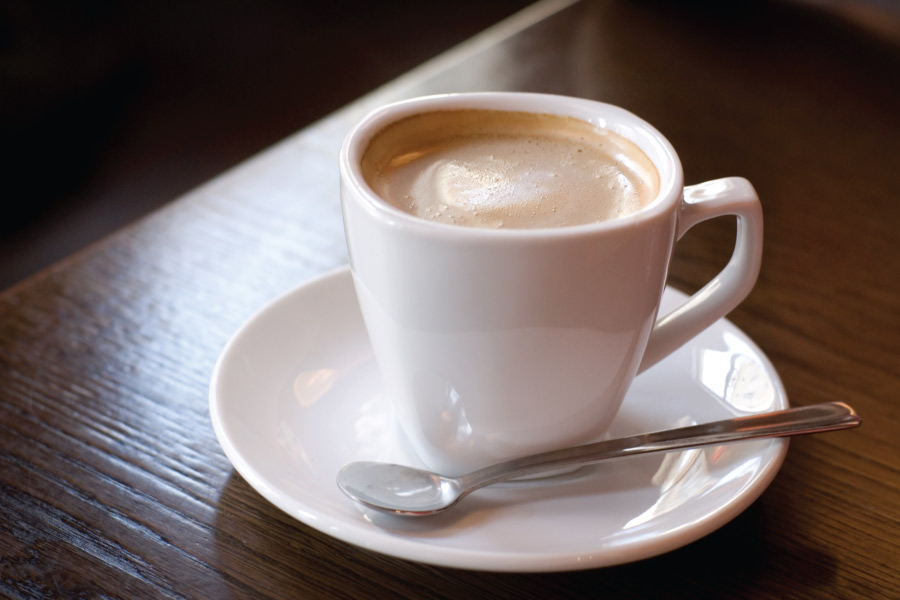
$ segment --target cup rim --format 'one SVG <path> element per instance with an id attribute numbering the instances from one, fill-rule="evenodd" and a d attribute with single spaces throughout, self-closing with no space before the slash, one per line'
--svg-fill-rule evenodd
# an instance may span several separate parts
<path id="1" fill-rule="evenodd" d="M 358 193 L 351 195 L 368 213 L 394 227 L 421 231 L 430 235 L 439 235 L 496 238 L 515 238 L 570 237 L 635 226 L 668 214 L 682 197 L 684 184 L 682 165 L 672 145 L 655 127 L 629 111 L 618 106 L 594 100 L 551 94 L 520 92 L 466 92 L 422 96 L 393 102 L 372 110 L 352 128 L 344 138 L 339 157 L 342 185 L 350 185 Z M 560 227 L 492 229 L 457 225 L 423 219 L 405 212 L 381 198 L 368 184 L 362 174 L 361 159 L 373 136 L 391 123 L 415 114 L 452 109 L 480 109 L 551 114 L 580 118 L 600 127 L 607 128 L 633 142 L 649 157 L 658 171 L 660 182 L 658 194 L 648 205 L 635 212 L 610 220 Z M 344 192 L 344 202 L 349 200 Z"/>

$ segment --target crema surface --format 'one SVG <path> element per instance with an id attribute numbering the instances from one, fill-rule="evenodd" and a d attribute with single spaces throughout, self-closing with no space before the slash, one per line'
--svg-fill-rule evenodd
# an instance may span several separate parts
<path id="1" fill-rule="evenodd" d="M 380 197 L 400 209 L 421 218 L 450 224 L 486 228 L 544 228 L 577 225 L 613 219 L 640 210 L 657 196 L 660 178 L 650 159 L 633 143 L 614 133 L 574 118 L 532 113 L 479 110 L 456 110 L 425 113 L 393 123 L 375 135 L 361 161 L 366 181 Z"/>

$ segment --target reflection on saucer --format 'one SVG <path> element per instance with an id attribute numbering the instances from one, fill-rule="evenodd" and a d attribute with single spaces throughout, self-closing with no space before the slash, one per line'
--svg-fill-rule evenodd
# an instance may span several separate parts
<path id="1" fill-rule="evenodd" d="M 754 351 L 744 339 L 731 332 L 723 332 L 722 339 L 727 349 L 694 348 L 694 378 L 718 400 L 743 413 L 758 413 L 774 410 L 778 399 L 772 382 L 766 370 L 757 357 L 759 351 Z"/>

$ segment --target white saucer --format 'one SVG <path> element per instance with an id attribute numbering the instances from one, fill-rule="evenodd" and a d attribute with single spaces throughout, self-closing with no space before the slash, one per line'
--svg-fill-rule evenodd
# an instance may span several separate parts
<path id="1" fill-rule="evenodd" d="M 334 478 L 341 465 L 354 460 L 382 460 L 419 465 L 398 436 L 364 329 L 348 269 L 340 269 L 299 287 L 266 306 L 239 330 L 221 354 L 211 381 L 210 410 L 215 431 L 228 459 L 253 488 L 289 515 L 330 535 L 368 549 L 414 561 L 468 569 L 502 571 L 561 571 L 613 565 L 653 556 L 692 542 L 728 522 L 751 504 L 772 481 L 787 451 L 787 440 L 771 439 L 611 461 L 549 484 L 497 486 L 478 491 L 446 514 L 421 520 L 375 514 L 359 508 L 339 491 Z M 635 381 L 609 433 L 614 437 L 788 407 L 785 391 L 771 363 L 746 335 L 723 319 Z M 662 311 L 684 297 L 679 291 L 667 290 Z"/>

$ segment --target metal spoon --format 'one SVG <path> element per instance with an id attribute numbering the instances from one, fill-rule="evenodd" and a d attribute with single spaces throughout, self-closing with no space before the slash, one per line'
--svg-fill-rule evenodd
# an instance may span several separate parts
<path id="1" fill-rule="evenodd" d="M 444 511 L 475 490 L 501 481 L 558 470 L 563 467 L 582 465 L 606 459 L 768 437 L 780 437 L 824 432 L 856 427 L 862 422 L 853 409 L 844 403 L 834 402 L 742 417 L 675 429 L 637 435 L 537 454 L 496 464 L 458 477 L 450 477 L 415 468 L 393 464 L 373 462 L 353 462 L 342 468 L 337 477 L 338 486 L 352 499 L 367 507 L 397 515 L 412 516 L 428 516 Z"/>

